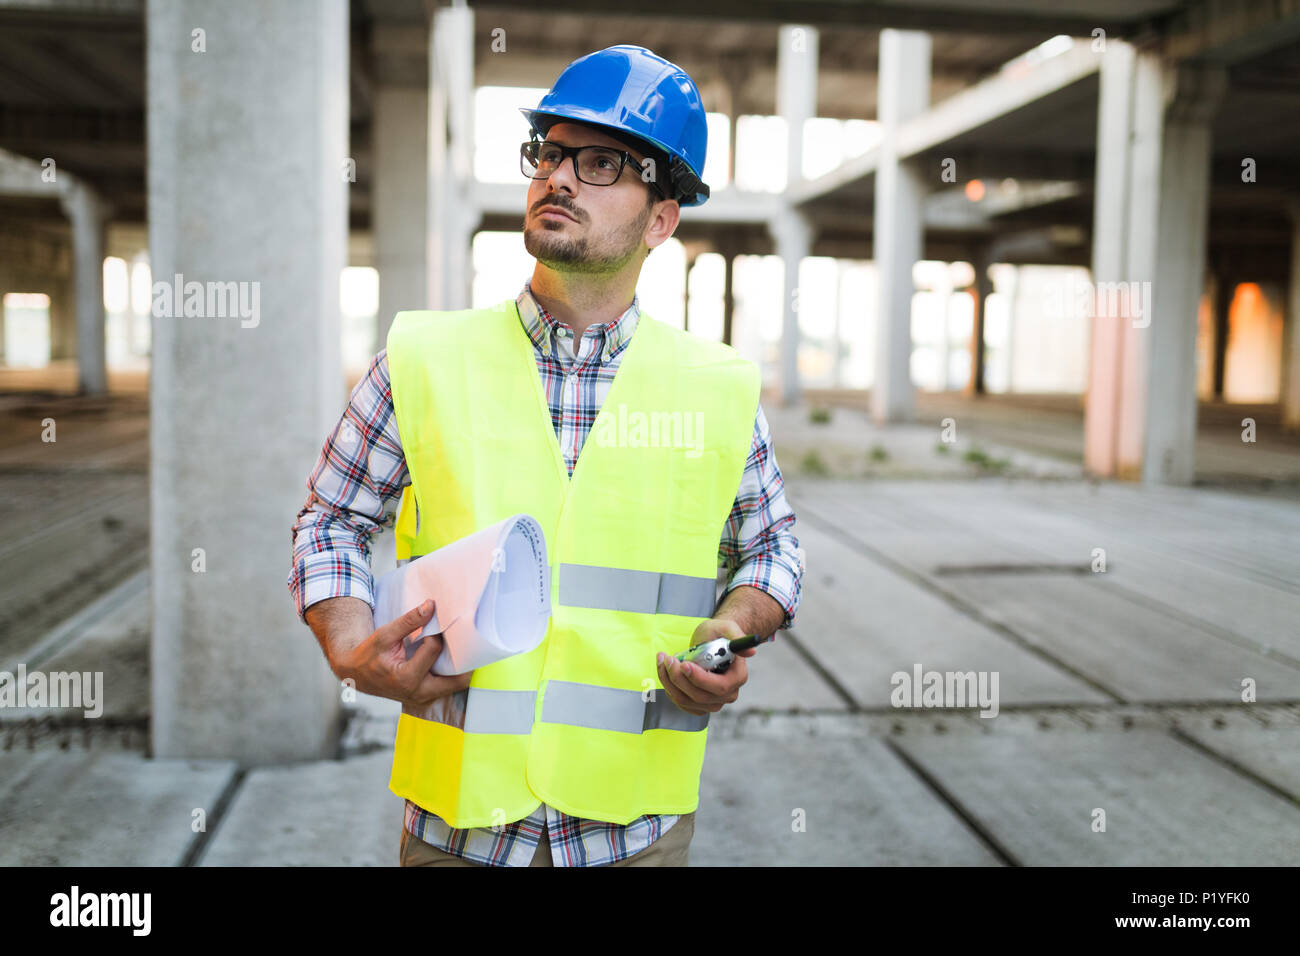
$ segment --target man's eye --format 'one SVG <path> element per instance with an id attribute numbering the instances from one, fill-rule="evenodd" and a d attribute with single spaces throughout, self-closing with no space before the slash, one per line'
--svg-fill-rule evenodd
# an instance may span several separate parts
<path id="1" fill-rule="evenodd" d="M 615 161 L 609 157 L 605 156 L 599 156 L 597 161 L 606 165 L 606 168 L 612 168 L 617 165 Z"/>

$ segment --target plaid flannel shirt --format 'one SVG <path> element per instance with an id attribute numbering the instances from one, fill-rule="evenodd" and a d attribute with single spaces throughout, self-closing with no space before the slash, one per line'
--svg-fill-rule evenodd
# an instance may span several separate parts
<path id="1" fill-rule="evenodd" d="M 312 603 L 340 596 L 355 596 L 374 606 L 369 539 L 380 527 L 391 527 L 403 488 L 410 482 L 393 407 L 385 349 L 379 352 L 351 394 L 349 404 L 326 442 L 308 483 L 309 495 L 292 528 L 293 565 L 287 582 L 301 619 Z M 453 829 L 438 817 L 407 801 L 403 824 L 413 836 L 463 858 L 490 865 L 528 866 L 545 832 L 556 866 L 599 865 L 620 861 L 648 847 L 680 818 L 675 815 L 645 815 L 625 826 L 569 816 L 543 803 L 527 818 L 495 828 Z M 726 592 L 745 584 L 768 592 L 786 611 L 780 630 L 791 627 L 799 602 L 804 559 L 793 531 L 795 516 L 787 501 L 768 426 L 760 404 L 757 411 L 751 448 L 719 548 L 719 562 L 729 570 Z M 640 317 L 638 297 L 618 319 L 588 328 L 575 348 L 573 330 L 542 309 L 526 282 L 517 299 L 522 323 L 532 342 L 553 425 L 570 475 Z"/>

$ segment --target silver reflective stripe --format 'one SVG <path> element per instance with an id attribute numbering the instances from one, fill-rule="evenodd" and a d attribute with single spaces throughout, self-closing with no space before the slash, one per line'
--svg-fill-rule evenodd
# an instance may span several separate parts
<path id="1" fill-rule="evenodd" d="M 423 719 L 441 723 L 458 728 L 463 729 L 465 720 L 468 690 L 460 690 L 453 694 L 435 699 L 424 712 L 403 710 Z"/>
<path id="2" fill-rule="evenodd" d="M 656 688 L 654 695 L 655 699 L 646 704 L 643 730 L 656 729 L 666 729 L 682 731 L 700 731 L 708 727 L 709 715 L 694 715 L 682 710 L 670 699 L 665 691 Z"/>
<path id="3" fill-rule="evenodd" d="M 464 730 L 469 733 L 526 735 L 530 733 L 534 720 L 536 691 L 513 691 L 478 688 L 470 688 Z"/>
<path id="4" fill-rule="evenodd" d="M 441 723 L 472 733 L 528 735 L 531 731 L 535 711 L 536 691 L 507 691 L 472 687 L 436 699 L 423 711 L 404 707 L 403 712 L 424 720 Z"/>
<path id="5" fill-rule="evenodd" d="M 644 701 L 640 692 L 565 681 L 549 680 L 546 685 L 541 717 L 542 722 L 564 724 L 629 733 L 639 733 L 649 729 L 667 729 L 687 731 L 704 730 L 708 723 L 708 715 L 691 715 L 680 709 L 659 689 L 655 689 L 653 701 Z"/>
<path id="6" fill-rule="evenodd" d="M 559 574 L 557 603 L 566 606 L 646 613 L 660 613 L 696 617 L 709 617 L 715 607 L 716 577 L 703 578 L 684 575 L 595 566 L 561 563 Z"/>

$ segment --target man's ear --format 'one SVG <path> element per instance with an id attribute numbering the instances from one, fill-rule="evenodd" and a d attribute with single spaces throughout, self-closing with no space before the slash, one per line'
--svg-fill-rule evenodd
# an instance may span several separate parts
<path id="1" fill-rule="evenodd" d="M 657 202 L 657 209 L 651 220 L 651 233 L 658 233 L 659 239 L 657 245 L 672 237 L 680 220 L 680 206 L 676 200 L 668 199 Z"/>

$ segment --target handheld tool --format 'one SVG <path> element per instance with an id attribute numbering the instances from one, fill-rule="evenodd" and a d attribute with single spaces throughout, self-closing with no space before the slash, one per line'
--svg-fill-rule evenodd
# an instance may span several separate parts
<path id="1" fill-rule="evenodd" d="M 754 635 L 748 635 L 732 640 L 725 638 L 717 638 L 690 648 L 676 655 L 679 661 L 694 663 L 704 669 L 714 673 L 725 673 L 730 667 L 736 656 L 735 652 L 742 651 L 774 639 L 775 634 L 765 637 Z"/>

